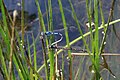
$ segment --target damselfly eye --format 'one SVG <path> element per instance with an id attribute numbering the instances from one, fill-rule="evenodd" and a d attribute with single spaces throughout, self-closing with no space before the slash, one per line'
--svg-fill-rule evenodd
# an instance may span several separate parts
<path id="1" fill-rule="evenodd" d="M 49 36 L 53 34 L 53 32 L 48 31 L 44 33 L 46 34 L 45 35 Z"/>

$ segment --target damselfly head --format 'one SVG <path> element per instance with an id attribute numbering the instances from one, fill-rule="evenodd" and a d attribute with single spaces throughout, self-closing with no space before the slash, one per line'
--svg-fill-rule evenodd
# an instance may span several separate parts
<path id="1" fill-rule="evenodd" d="M 41 32 L 41 36 L 49 36 L 53 34 L 53 32 L 49 31 L 45 31 L 47 32 Z"/>

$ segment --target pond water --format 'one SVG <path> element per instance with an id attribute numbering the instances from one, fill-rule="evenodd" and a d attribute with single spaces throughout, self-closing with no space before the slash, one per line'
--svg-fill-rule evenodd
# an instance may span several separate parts
<path id="1" fill-rule="evenodd" d="M 36 19 L 38 19 L 37 8 L 35 2 L 35 0 L 25 0 L 25 11 L 28 12 L 28 16 L 29 16 L 33 14 L 37 15 L 36 16 L 31 22 L 26 22 L 32 26 L 29 27 L 31 28 L 26 31 L 26 36 L 30 37 L 29 38 L 30 44 L 32 43 L 32 39 L 31 34 L 33 34 L 35 38 L 36 38 L 39 33 L 39 21 Z M 107 52 L 120 53 L 120 46 L 119 48 L 120 42 L 119 38 L 120 36 L 120 23 L 116 23 L 118 24 L 115 24 L 116 35 L 115 32 L 112 26 L 109 28 L 109 35 L 107 37 L 107 42 L 105 50 Z M 73 16 L 71 16 L 71 11 L 70 6 L 68 0 L 62 0 L 63 5 L 64 9 L 65 16 L 66 18 L 67 24 L 70 40 L 71 41 L 80 36 L 76 25 L 74 19 L 73 21 Z M 58 3 L 57 0 L 52 0 L 53 14 L 53 22 L 54 30 L 55 32 L 59 32 L 63 34 L 63 39 L 61 43 L 59 43 L 59 45 L 64 46 L 65 44 L 65 40 L 64 31 L 62 23 L 61 16 L 59 9 Z M 84 33 L 88 31 L 87 30 L 85 26 L 85 24 L 87 21 L 87 16 L 86 11 L 85 0 L 72 0 L 73 6 L 74 4 L 75 11 L 79 20 L 79 22 Z M 107 59 L 111 61 L 108 61 L 114 73 L 120 78 L 118 75 L 120 75 L 120 64 L 119 60 L 120 60 L 119 56 L 114 56 L 116 57 L 108 57 Z M 20 10 L 21 8 L 22 7 L 18 6 L 21 1 L 22 0 L 4 0 L 5 3 L 8 10 Z M 103 2 L 103 10 L 106 23 L 108 18 L 111 2 L 111 0 L 102 0 Z M 120 18 L 120 0 L 116 0 L 114 12 L 114 20 Z M 44 15 L 44 20 L 47 28 L 46 12 L 45 7 L 45 1 L 47 0 L 39 0 L 40 4 L 41 4 L 41 8 L 42 12 Z M 35 46 L 37 46 L 38 54 L 40 54 L 36 57 L 38 57 L 38 61 L 39 65 L 43 64 L 43 62 L 41 62 L 42 57 L 42 53 L 40 53 L 41 47 L 41 42 L 38 40 L 36 44 L 40 44 Z M 80 41 L 74 44 L 74 46 L 84 47 L 82 41 Z M 110 76 L 108 72 L 107 79 L 105 80 L 116 80 Z M 84 80 L 88 80 L 87 76 L 85 79 L 81 79 Z M 76 65 L 77 61 L 73 63 Z M 99 23 L 100 24 L 101 24 L 100 20 Z M 117 38 L 116 36 L 117 33 Z M 76 59 L 78 60 L 77 57 Z M 86 66 L 85 63 L 84 65 Z M 77 66 L 72 66 L 75 67 Z M 82 73 L 81 74 L 83 77 Z M 117 70 L 117 74 L 116 72 Z M 41 56 L 41 59 L 40 58 Z M 114 66 L 115 65 L 117 66 Z M 67 71 L 66 72 L 67 74 Z M 86 73 L 87 75 L 87 72 Z"/>

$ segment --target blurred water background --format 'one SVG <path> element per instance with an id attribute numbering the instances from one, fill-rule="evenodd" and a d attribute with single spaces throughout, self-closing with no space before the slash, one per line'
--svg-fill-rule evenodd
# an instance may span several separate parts
<path id="1" fill-rule="evenodd" d="M 30 24 L 30 28 L 26 30 L 25 36 L 28 36 L 29 38 L 30 44 L 32 44 L 32 37 L 31 35 L 33 34 L 35 38 L 39 35 L 39 24 L 37 12 L 37 8 L 35 2 L 35 0 L 25 0 L 25 11 L 27 12 L 27 16 L 29 16 L 33 14 L 35 15 L 35 19 L 31 20 L 31 22 L 27 22 L 27 24 Z M 116 53 L 120 53 L 120 39 L 119 41 L 120 33 L 120 23 L 116 23 L 114 28 L 113 26 L 109 27 L 109 32 L 107 38 L 107 43 L 105 48 L 105 52 Z M 70 41 L 71 41 L 80 36 L 75 21 L 73 20 L 73 16 L 71 15 L 71 11 L 70 6 L 68 0 L 62 0 L 62 3 L 64 8 L 65 18 L 66 18 L 69 35 Z M 88 31 L 87 30 L 85 24 L 88 21 L 87 18 L 86 6 L 84 5 L 86 4 L 85 0 L 72 0 L 73 5 L 75 9 L 75 11 L 79 20 L 79 22 L 81 26 L 84 33 Z M 89 57 L 85 57 L 84 63 L 81 64 L 81 66 L 78 66 L 78 63 L 79 65 L 81 60 L 82 60 L 83 56 L 75 56 L 73 60 L 73 70 L 75 74 L 79 67 L 82 67 L 79 75 L 81 80 L 89 80 L 90 76 L 90 73 L 88 69 L 88 65 L 90 65 L 90 62 L 88 62 Z M 64 37 L 64 31 L 62 22 L 58 4 L 57 0 L 52 0 L 53 16 L 53 23 L 54 31 L 57 32 L 62 33 Z M 116 76 L 120 79 L 120 57 L 118 56 L 107 56 L 107 61 L 111 69 Z M 22 4 L 21 3 L 21 0 L 4 0 L 5 3 L 7 8 L 9 11 L 14 10 L 20 10 L 21 8 L 18 3 Z M 108 17 L 110 9 L 111 4 L 111 0 L 102 0 L 103 6 L 104 18 L 105 16 L 105 22 L 107 22 Z M 39 39 L 38 39 L 36 43 L 37 48 L 37 52 L 38 64 L 40 66 L 44 63 L 42 57 L 41 47 L 41 43 Z M 120 0 L 116 0 L 114 10 L 114 19 L 112 20 L 119 19 L 120 17 Z M 46 27 L 47 27 L 46 11 L 45 6 L 45 1 L 48 1 L 46 0 L 39 0 L 41 7 L 42 12 L 44 16 L 44 19 Z M 113 78 L 108 71 L 103 71 L 103 76 L 105 79 L 106 80 L 117 80 Z M 72 46 L 76 46 L 84 48 L 82 41 L 80 41 L 76 43 Z M 64 46 L 65 44 L 65 36 L 61 43 L 60 43 L 57 45 Z M 65 74 L 67 74 L 67 68 L 65 68 L 66 70 Z M 41 72 L 40 74 L 44 76 L 45 75 Z M 101 24 L 101 20 L 99 20 L 99 24 Z M 67 78 L 69 76 L 66 76 L 66 80 Z M 100 32 L 100 36 L 102 36 L 101 34 Z M 74 73 L 73 76 L 75 76 Z M 116 33 L 114 32 L 116 31 Z M 65 63 L 67 63 L 66 61 Z M 114 30 L 115 28 L 115 31 Z M 88 41 L 89 43 L 89 40 Z M 32 53 L 31 54 L 32 56 Z"/>

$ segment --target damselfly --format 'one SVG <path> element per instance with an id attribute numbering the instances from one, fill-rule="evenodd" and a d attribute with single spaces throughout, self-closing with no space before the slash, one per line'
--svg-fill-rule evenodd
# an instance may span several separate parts
<path id="1" fill-rule="evenodd" d="M 60 33 L 48 31 L 47 32 L 43 33 L 45 32 L 41 32 L 41 36 L 45 36 L 48 37 L 52 35 L 57 36 L 59 36 L 61 38 L 57 40 L 51 44 L 49 46 L 50 49 L 57 49 L 70 50 L 74 50 L 82 52 L 88 52 L 86 50 L 79 47 L 79 48 L 75 46 L 76 47 L 69 47 L 71 48 L 61 46 L 57 46 L 55 45 L 62 41 L 63 37 L 64 36 Z"/>

